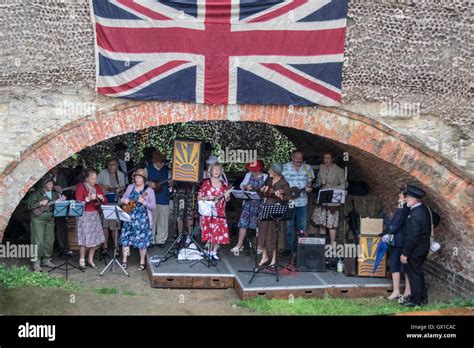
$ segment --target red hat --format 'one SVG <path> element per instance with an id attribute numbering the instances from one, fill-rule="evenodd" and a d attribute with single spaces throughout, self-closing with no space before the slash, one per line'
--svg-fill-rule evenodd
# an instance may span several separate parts
<path id="1" fill-rule="evenodd" d="M 252 172 L 258 172 L 263 171 L 264 165 L 263 166 L 263 161 L 259 160 L 257 160 L 246 164 L 245 167 L 248 170 Z"/>

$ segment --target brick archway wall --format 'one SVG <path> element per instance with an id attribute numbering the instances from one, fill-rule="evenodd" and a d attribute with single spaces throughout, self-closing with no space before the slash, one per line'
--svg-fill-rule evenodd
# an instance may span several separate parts
<path id="1" fill-rule="evenodd" d="M 432 201 L 436 201 L 438 207 L 449 212 L 451 221 L 456 221 L 456 225 L 449 232 L 458 236 L 465 249 L 458 255 L 464 259 L 455 269 L 462 272 L 471 279 L 470 254 L 473 249 L 473 239 L 474 213 L 472 209 L 474 190 L 470 177 L 446 160 L 417 142 L 377 122 L 360 115 L 334 108 L 310 107 L 238 105 L 234 106 L 218 106 L 165 102 L 127 102 L 109 110 L 99 111 L 92 115 L 81 118 L 59 129 L 52 131 L 21 154 L 17 161 L 11 163 L 0 176 L 0 194 L 3 198 L 0 202 L 0 240 L 11 215 L 21 199 L 31 187 L 50 169 L 84 148 L 119 135 L 151 127 L 181 122 L 222 120 L 260 122 L 301 130 L 332 140 L 348 148 L 353 148 L 367 156 L 375 158 L 380 165 L 373 169 L 372 175 L 378 176 L 379 181 L 383 181 L 383 168 L 385 164 L 397 167 L 407 178 L 411 178 L 426 189 Z M 384 184 L 390 190 L 390 183 Z"/>

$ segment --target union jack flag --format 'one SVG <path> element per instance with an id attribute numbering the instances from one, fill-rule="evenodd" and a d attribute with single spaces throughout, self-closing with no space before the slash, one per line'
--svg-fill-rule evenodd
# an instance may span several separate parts
<path id="1" fill-rule="evenodd" d="M 169 100 L 213 104 L 254 104 L 321 105 L 332 106 L 340 104 L 342 72 L 347 10 L 347 0 L 108 0 L 92 0 L 96 36 L 97 86 L 98 93 L 110 96 L 144 100 Z"/>

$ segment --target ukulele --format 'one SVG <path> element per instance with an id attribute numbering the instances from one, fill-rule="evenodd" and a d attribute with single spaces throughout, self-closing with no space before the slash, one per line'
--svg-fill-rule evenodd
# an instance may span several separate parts
<path id="1" fill-rule="evenodd" d="M 198 203 L 199 214 L 203 216 L 215 216 L 216 214 L 216 205 L 227 193 L 231 192 L 234 188 L 233 186 L 227 190 L 223 193 L 213 198 L 213 200 L 199 200 Z"/>
<path id="2" fill-rule="evenodd" d="M 137 205 L 138 200 L 134 201 L 131 200 L 127 203 L 123 203 L 122 206 L 123 211 L 127 212 L 125 213 L 130 213 Z M 144 198 L 147 196 L 147 192 L 146 191 L 140 196 L 143 198 Z"/>
<path id="3" fill-rule="evenodd" d="M 306 187 L 302 188 L 299 188 L 295 186 L 290 188 L 290 199 L 296 199 L 300 197 L 302 192 L 304 192 L 306 189 Z"/>
<path id="4" fill-rule="evenodd" d="M 44 212 L 48 210 L 50 206 L 54 205 L 57 202 L 55 201 L 51 201 L 46 204 L 47 205 L 41 206 L 32 210 L 33 215 L 35 216 L 39 216 L 43 214 Z"/>
<path id="5" fill-rule="evenodd" d="M 56 199 L 55 201 L 51 201 L 49 202 L 44 206 L 40 206 L 32 210 L 33 215 L 35 216 L 39 216 L 43 214 L 44 212 L 48 210 L 50 206 L 54 205 L 56 203 Z M 55 190 L 59 193 L 61 193 L 70 190 L 74 190 L 76 187 L 76 185 L 74 185 L 69 187 L 63 188 L 60 190 Z"/>
<path id="6" fill-rule="evenodd" d="M 157 182 L 159 181 L 148 180 L 148 181 L 153 183 L 157 186 L 153 187 L 154 192 L 161 192 L 163 189 L 162 185 L 167 183 L 173 180 L 171 179 L 167 179 L 162 181 Z"/>

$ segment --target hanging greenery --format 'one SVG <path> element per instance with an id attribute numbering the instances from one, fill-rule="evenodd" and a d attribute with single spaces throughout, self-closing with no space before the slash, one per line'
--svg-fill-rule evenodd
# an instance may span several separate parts
<path id="1" fill-rule="evenodd" d="M 256 154 L 257 158 L 263 160 L 266 165 L 272 162 L 284 162 L 288 161 L 291 153 L 295 148 L 294 144 L 274 126 L 261 123 L 233 122 L 228 121 L 211 121 L 207 122 L 189 122 L 149 128 L 144 130 L 109 139 L 100 143 L 84 149 L 67 160 L 62 165 L 71 167 L 80 164 L 84 166 L 99 169 L 104 167 L 107 160 L 114 156 L 114 147 L 116 143 L 123 142 L 128 146 L 130 156 L 137 163 L 143 156 L 143 150 L 147 147 L 154 147 L 160 150 L 168 159 L 172 159 L 173 141 L 177 138 L 188 138 L 210 143 L 213 147 L 213 154 L 218 156 L 230 150 L 243 150 Z M 243 171 L 245 163 L 223 162 L 225 171 Z"/>

